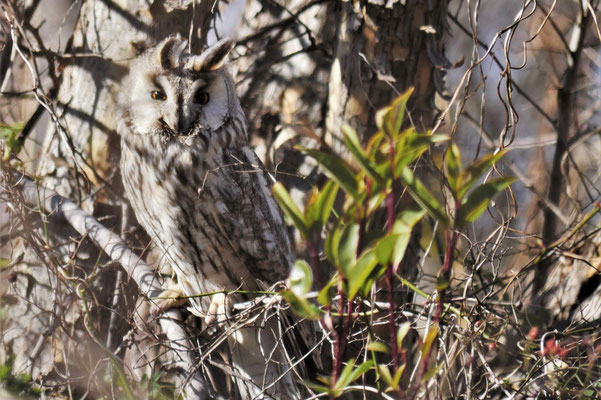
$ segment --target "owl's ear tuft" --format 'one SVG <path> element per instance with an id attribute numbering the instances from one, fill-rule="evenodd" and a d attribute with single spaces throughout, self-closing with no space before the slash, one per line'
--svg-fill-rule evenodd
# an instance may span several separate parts
<path id="1" fill-rule="evenodd" d="M 178 66 L 180 62 L 181 56 L 187 44 L 187 41 L 182 39 L 179 34 L 178 35 L 172 36 L 166 39 L 159 45 L 158 52 L 158 59 L 161 66 L 165 69 L 170 69 L 174 68 Z"/>
<path id="2" fill-rule="evenodd" d="M 208 48 L 199 55 L 191 57 L 186 64 L 186 68 L 199 72 L 210 72 L 219 69 L 224 63 L 228 55 L 233 48 L 235 44 L 231 39 L 222 39 Z"/>

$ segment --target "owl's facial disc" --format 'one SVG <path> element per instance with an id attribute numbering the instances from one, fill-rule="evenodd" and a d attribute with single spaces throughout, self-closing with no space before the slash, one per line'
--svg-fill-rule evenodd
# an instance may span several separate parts
<path id="1" fill-rule="evenodd" d="M 196 72 L 179 67 L 167 70 L 162 68 L 152 69 L 140 76 L 134 83 L 130 90 L 131 100 L 128 111 L 131 123 L 135 125 L 134 131 L 140 134 L 157 136 L 165 138 L 185 138 L 185 143 L 191 143 L 192 137 L 202 134 L 206 139 L 210 139 L 219 133 L 237 105 L 237 99 L 233 89 L 233 85 L 227 83 L 228 76 L 225 71 Z"/>

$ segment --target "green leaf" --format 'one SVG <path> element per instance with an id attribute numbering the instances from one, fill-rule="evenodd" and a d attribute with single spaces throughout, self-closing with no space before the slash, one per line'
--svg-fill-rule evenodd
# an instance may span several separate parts
<path id="1" fill-rule="evenodd" d="M 402 375 L 406 367 L 406 364 L 401 364 L 395 373 L 393 380 L 394 385 L 394 389 L 397 390 L 399 387 L 399 383 Z"/>
<path id="2" fill-rule="evenodd" d="M 411 322 L 407 321 L 403 323 L 402 323 L 399 328 L 397 332 L 397 345 L 398 349 L 402 349 L 402 343 L 404 339 L 408 333 L 411 327 Z"/>
<path id="3" fill-rule="evenodd" d="M 307 205 L 305 213 L 305 219 L 309 228 L 313 228 L 314 223 L 318 223 L 322 226 L 326 224 L 331 213 L 338 191 L 338 187 L 334 181 L 328 181 L 324 186 L 320 192 L 314 192 L 314 196 L 312 196 Z"/>
<path id="4" fill-rule="evenodd" d="M 444 226 L 448 226 L 448 219 L 442 207 L 439 203 L 425 187 L 421 181 L 415 177 L 410 168 L 406 167 L 402 170 L 400 178 L 403 183 L 416 202 L 422 206 L 431 216 Z"/>
<path id="5" fill-rule="evenodd" d="M 306 298 L 306 294 L 311 290 L 313 282 L 312 270 L 308 264 L 303 260 L 297 260 L 294 265 L 288 279 L 288 288 L 280 293 L 288 302 L 293 310 L 299 314 L 302 317 L 314 320 L 320 319 L 322 314 L 318 307 L 310 303 Z"/>
<path id="6" fill-rule="evenodd" d="M 349 384 L 356 380 L 357 379 L 373 367 L 373 360 L 369 360 L 363 363 L 355 369 L 354 369 L 349 378 L 348 382 Z"/>
<path id="7" fill-rule="evenodd" d="M 403 123 L 407 102 L 413 91 L 413 88 L 409 88 L 392 102 L 392 104 L 379 110 L 376 114 L 376 123 L 378 127 L 386 132 L 391 138 L 396 139 Z"/>
<path id="8" fill-rule="evenodd" d="M 369 139 L 367 143 L 367 151 L 369 159 L 375 160 L 378 153 L 379 153 L 381 144 L 384 137 L 384 131 L 380 130 L 372 135 Z"/>
<path id="9" fill-rule="evenodd" d="M 421 209 L 409 209 L 402 212 L 395 221 L 393 226 L 392 233 L 379 241 L 376 245 L 376 254 L 381 265 L 392 265 L 395 272 L 403 258 L 410 239 L 412 230 L 416 223 L 422 219 L 425 214 L 425 210 Z"/>
<path id="10" fill-rule="evenodd" d="M 340 240 L 338 248 L 338 254 L 339 266 L 347 278 L 349 271 L 357 263 L 357 248 L 359 240 L 359 234 L 360 226 L 356 223 L 352 223 L 344 228 Z"/>
<path id="11" fill-rule="evenodd" d="M 4 381 L 11 373 L 12 372 L 12 368 L 11 365 L 1 364 L 0 365 L 0 382 Z"/>
<path id="12" fill-rule="evenodd" d="M 373 341 L 368 344 L 366 349 L 369 351 L 388 353 L 389 349 L 388 345 L 382 342 L 377 341 Z"/>
<path id="13" fill-rule="evenodd" d="M 465 198 L 456 214 L 456 226 L 461 228 L 464 224 L 475 221 L 486 209 L 491 200 L 500 192 L 507 188 L 512 183 L 517 179 L 514 177 L 504 177 L 500 178 L 494 179 L 476 188 Z"/>
<path id="14" fill-rule="evenodd" d="M 387 385 L 392 388 L 394 387 L 394 382 L 390 371 L 387 365 L 383 364 L 379 364 L 377 367 L 379 375 L 386 384 Z"/>
<path id="15" fill-rule="evenodd" d="M 353 299 L 361 288 L 366 283 L 367 279 L 374 269 L 378 264 L 378 259 L 376 255 L 375 249 L 371 248 L 363 252 L 354 266 L 348 272 L 346 277 L 348 282 L 348 291 L 347 295 L 349 299 Z"/>
<path id="16" fill-rule="evenodd" d="M 335 181 L 348 194 L 357 202 L 361 203 L 361 196 L 359 192 L 359 185 L 350 167 L 340 158 L 321 151 L 299 147 L 299 149 L 317 160 L 322 167 L 326 170 L 326 174 Z"/>
<path id="17" fill-rule="evenodd" d="M 465 194 L 493 165 L 496 162 L 506 154 L 510 150 L 504 149 L 494 154 L 489 154 L 470 164 L 459 176 L 457 183 L 457 191 L 458 198 L 462 199 Z"/>
<path id="18" fill-rule="evenodd" d="M 331 302 L 331 298 L 329 294 L 329 290 L 333 287 L 337 285 L 340 281 L 341 280 L 340 276 L 337 272 L 330 280 L 319 292 L 317 299 L 319 303 L 325 306 L 329 306 Z"/>
<path id="19" fill-rule="evenodd" d="M 382 191 L 378 191 L 378 192 L 372 194 L 372 196 L 368 199 L 367 204 L 366 215 L 371 215 L 380 205 L 385 199 L 386 197 L 386 192 Z"/>
<path id="20" fill-rule="evenodd" d="M 297 296 L 292 290 L 285 290 L 280 292 L 281 296 L 289 303 L 291 308 L 301 317 L 313 320 L 317 320 L 321 319 L 322 312 L 319 308 L 312 304 L 305 298 Z"/>
<path id="21" fill-rule="evenodd" d="M 332 390 L 335 394 L 335 396 L 340 396 L 346 386 L 347 386 L 366 372 L 373 367 L 373 361 L 369 360 L 365 362 L 356 368 L 355 367 L 354 360 L 350 359 L 341 372 L 341 373 Z"/>
<path id="22" fill-rule="evenodd" d="M 401 243 L 402 239 L 402 235 L 398 234 L 392 234 L 385 237 L 378 242 L 375 246 L 376 255 L 380 264 L 382 265 L 386 265 L 390 264 L 393 252 L 397 245 Z"/>
<path id="23" fill-rule="evenodd" d="M 393 378 L 391 375 L 391 373 L 387 365 L 383 364 L 379 364 L 377 367 L 381 377 L 388 386 L 393 390 L 399 390 L 399 383 L 402 375 L 405 369 L 406 364 L 402 364 L 396 371 Z"/>
<path id="24" fill-rule="evenodd" d="M 413 128 L 410 128 L 411 133 L 403 137 L 402 141 L 397 145 L 394 160 L 394 176 L 397 177 L 401 174 L 403 168 L 417 160 L 424 152 L 434 144 L 448 140 L 449 136 L 443 135 L 421 134 L 414 132 Z"/>
<path id="25" fill-rule="evenodd" d="M 288 218 L 290 218 L 295 226 L 304 238 L 308 238 L 308 227 L 303 215 L 294 202 L 285 188 L 280 182 L 276 182 L 273 187 L 272 191 L 278 203 Z"/>
<path id="26" fill-rule="evenodd" d="M 321 393 L 327 393 L 331 392 L 329 387 L 322 384 L 312 382 L 308 381 L 303 381 L 304 384 L 308 387 L 316 392 Z"/>
<path id="27" fill-rule="evenodd" d="M 346 146 L 353 155 L 361 167 L 366 173 L 369 176 L 380 185 L 384 185 L 384 179 L 378 172 L 372 162 L 367 157 L 359 141 L 356 131 L 348 125 L 344 125 L 342 129 Z"/>
<path id="28" fill-rule="evenodd" d="M 307 262 L 299 259 L 295 261 L 295 262 L 288 278 L 288 288 L 298 296 L 304 296 L 311 290 L 313 282 L 313 276 L 311 268 Z"/>
<path id="29" fill-rule="evenodd" d="M 457 194 L 459 190 L 456 185 L 462 168 L 461 161 L 461 157 L 460 152 L 458 147 L 455 143 L 451 143 L 448 147 L 446 152 L 445 161 L 447 176 L 448 181 L 453 193 Z"/>
<path id="30" fill-rule="evenodd" d="M 340 266 L 338 251 L 339 249 L 339 245 L 343 231 L 345 227 L 341 221 L 342 220 L 338 220 L 334 227 L 331 228 L 326 237 L 324 245 L 324 250 L 327 258 L 330 263 L 335 266 Z"/>
<path id="31" fill-rule="evenodd" d="M 439 332 L 439 327 L 437 323 L 433 323 L 430 327 L 426 336 L 423 343 L 421 351 L 421 356 L 422 362 L 427 362 L 426 358 L 428 357 L 431 347 Z"/>

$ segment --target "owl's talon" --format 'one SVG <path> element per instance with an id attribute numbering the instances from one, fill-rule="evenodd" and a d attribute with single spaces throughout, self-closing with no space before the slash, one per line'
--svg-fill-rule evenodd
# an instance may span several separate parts
<path id="1" fill-rule="evenodd" d="M 163 291 L 157 298 L 151 302 L 151 307 L 146 317 L 151 316 L 155 317 L 159 315 L 172 308 L 177 308 L 183 306 L 187 301 L 182 292 L 180 286 L 174 285 Z M 148 319 L 143 316 L 142 317 L 143 320 Z"/>
<path id="2" fill-rule="evenodd" d="M 158 308 L 161 313 L 169 309 L 173 308 L 177 308 L 182 306 L 186 304 L 187 300 L 179 287 L 175 286 L 167 289 L 160 294 L 160 298 L 158 304 Z"/>
<path id="3" fill-rule="evenodd" d="M 213 295 L 206 315 L 204 321 L 207 326 L 215 325 L 220 326 L 230 317 L 231 311 L 231 300 L 223 293 L 218 293 Z"/>

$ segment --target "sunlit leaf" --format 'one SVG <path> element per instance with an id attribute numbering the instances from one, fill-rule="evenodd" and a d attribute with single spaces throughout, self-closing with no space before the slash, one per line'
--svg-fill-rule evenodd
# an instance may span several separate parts
<path id="1" fill-rule="evenodd" d="M 422 362 L 427 362 L 427 358 L 433 343 L 435 340 L 439 332 L 439 327 L 437 323 L 433 323 L 430 327 L 426 336 L 423 343 L 421 351 Z"/>
<path id="2" fill-rule="evenodd" d="M 371 341 L 367 346 L 367 350 L 370 351 L 378 352 L 387 353 L 389 352 L 389 348 L 388 345 L 382 342 L 376 341 Z"/>
<path id="3" fill-rule="evenodd" d="M 327 393 L 331 390 L 330 389 L 329 387 L 322 384 L 320 384 L 308 381 L 304 381 L 303 383 L 308 387 L 316 392 L 321 393 Z"/>
<path id="4" fill-rule="evenodd" d="M 351 196 L 357 202 L 361 202 L 361 196 L 359 192 L 359 186 L 354 174 L 349 166 L 340 158 L 318 150 L 299 148 L 308 155 L 316 159 L 325 170 L 328 176 L 338 183 L 343 190 Z"/>
<path id="5" fill-rule="evenodd" d="M 298 296 L 291 290 L 285 290 L 280 292 L 281 296 L 289 303 L 291 308 L 301 317 L 313 320 L 319 320 L 322 315 L 322 311 L 317 307 L 309 302 L 306 298 Z"/>
<path id="6" fill-rule="evenodd" d="M 345 144 L 347 148 L 355 158 L 361 167 L 366 173 L 369 176 L 380 185 L 384 185 L 384 179 L 376 169 L 374 164 L 367 157 L 359 141 L 356 131 L 348 125 L 344 125 L 342 128 Z"/>
<path id="7" fill-rule="evenodd" d="M 488 154 L 467 166 L 465 170 L 460 173 L 457 183 L 458 198 L 462 198 L 473 185 L 501 158 L 510 150 L 504 149 L 494 154 Z"/>
<path id="8" fill-rule="evenodd" d="M 357 248 L 359 241 L 359 232 L 360 228 L 358 223 L 352 223 L 344 228 L 339 242 L 338 251 L 339 266 L 345 274 L 345 277 L 348 277 L 349 271 L 357 263 Z"/>
<path id="9" fill-rule="evenodd" d="M 371 369 L 373 365 L 373 361 L 369 360 L 363 363 L 356 368 L 355 369 L 355 365 L 354 360 L 350 359 L 341 372 L 341 373 L 332 390 L 336 396 L 340 396 L 345 388 L 351 383 L 355 380 L 361 376 L 370 369 Z"/>
<path id="10" fill-rule="evenodd" d="M 381 144 L 383 139 L 384 139 L 384 132 L 380 130 L 370 137 L 367 143 L 367 153 L 369 158 L 373 160 L 375 160 Z"/>
<path id="11" fill-rule="evenodd" d="M 402 375 L 405 369 L 405 364 L 402 365 L 395 371 L 394 378 L 391 374 L 390 370 L 387 365 L 383 364 L 378 364 L 377 368 L 381 378 L 392 390 L 399 390 L 399 383 Z"/>
<path id="12" fill-rule="evenodd" d="M 413 88 L 410 88 L 394 100 L 392 104 L 379 110 L 376 114 L 376 125 L 387 133 L 392 138 L 395 140 L 402 126 L 406 109 L 407 102 L 413 91 Z"/>
<path id="13" fill-rule="evenodd" d="M 396 391 L 399 387 L 399 383 L 403 373 L 406 367 L 406 364 L 401 364 L 395 373 L 393 379 L 393 383 L 394 385 L 393 387 Z"/>
<path id="14" fill-rule="evenodd" d="M 424 152 L 434 144 L 448 140 L 448 136 L 444 135 L 418 134 L 412 130 L 406 137 L 403 137 L 402 144 L 397 146 L 395 154 L 394 163 L 395 169 L 394 176 L 397 177 L 401 174 L 403 168 L 417 160 Z"/>
<path id="15" fill-rule="evenodd" d="M 347 295 L 349 299 L 353 299 L 361 287 L 365 284 L 367 279 L 374 269 L 378 264 L 378 259 L 373 248 L 365 251 L 363 253 L 359 258 L 354 266 L 347 272 L 348 287 L 348 291 Z"/>
<path id="16" fill-rule="evenodd" d="M 448 218 L 442 207 L 432 194 L 428 191 L 420 180 L 416 178 L 412 171 L 406 166 L 402 171 L 400 177 L 403 183 L 416 202 L 422 206 L 431 216 L 444 226 L 448 226 Z"/>
<path id="17" fill-rule="evenodd" d="M 308 227 L 306 222 L 304 216 L 293 201 L 288 192 L 280 182 L 276 182 L 273 187 L 272 191 L 278 203 L 287 217 L 291 220 L 302 236 L 306 238 L 308 235 Z"/>
<path id="18" fill-rule="evenodd" d="M 338 253 L 340 240 L 345 227 L 340 220 L 330 229 L 327 235 L 325 240 L 324 247 L 324 251 L 328 260 L 332 265 L 336 266 L 340 265 Z"/>
<path id="19" fill-rule="evenodd" d="M 378 192 L 374 194 L 368 199 L 367 204 L 367 208 L 366 215 L 371 215 L 380 205 L 385 199 L 386 197 L 386 193 L 381 191 L 378 191 Z"/>
<path id="20" fill-rule="evenodd" d="M 500 192 L 507 188 L 512 183 L 517 179 L 514 177 L 502 177 L 490 181 L 474 189 L 464 200 L 456 214 L 456 226 L 460 227 L 467 223 L 472 222 L 478 218 L 486 209 L 491 200 Z"/>
<path id="21" fill-rule="evenodd" d="M 333 205 L 335 201 L 338 190 L 338 187 L 334 181 L 328 181 L 324 186 L 321 191 L 315 192 L 307 205 L 305 213 L 305 219 L 308 226 L 312 228 L 315 223 L 319 222 L 321 226 L 326 224 L 331 213 Z"/>
<path id="22" fill-rule="evenodd" d="M 390 262 L 393 267 L 393 271 L 396 272 L 403 258 L 411 237 L 411 233 L 415 225 L 423 218 L 426 213 L 426 211 L 422 209 L 415 209 L 413 208 L 402 211 L 393 224 L 392 234 L 398 234 L 399 238 L 396 246 L 393 250 Z"/>
<path id="23" fill-rule="evenodd" d="M 289 289 L 282 291 L 281 294 L 288 302 L 293 310 L 299 314 L 302 317 L 314 320 L 320 319 L 322 314 L 320 310 L 306 299 L 306 294 L 311 290 L 313 282 L 313 277 L 311 267 L 303 260 L 297 260 L 294 264 L 288 280 L 288 285 Z"/>
<path id="24" fill-rule="evenodd" d="M 312 269 L 306 261 L 298 259 L 300 260 L 296 260 L 290 273 L 288 280 L 288 287 L 298 296 L 304 296 L 311 290 L 313 282 L 313 278 Z"/>
<path id="25" fill-rule="evenodd" d="M 397 345 L 400 350 L 402 347 L 402 343 L 404 339 L 409 331 L 411 327 L 411 322 L 407 321 L 400 325 L 398 330 L 397 333 Z"/>
<path id="26" fill-rule="evenodd" d="M 390 387 L 394 387 L 394 382 L 390 371 L 387 365 L 383 364 L 378 364 L 377 368 L 380 376 L 384 382 L 385 383 Z"/>
<path id="27" fill-rule="evenodd" d="M 390 264 L 393 252 L 397 245 L 397 244 L 401 244 L 404 238 L 399 234 L 392 234 L 387 236 L 382 239 L 376 244 L 375 249 L 376 255 L 380 264 L 382 265 L 386 265 Z"/>
<path id="28" fill-rule="evenodd" d="M 461 161 L 461 157 L 460 152 L 458 147 L 455 143 L 451 143 L 447 149 L 445 158 L 445 162 L 447 177 L 450 186 L 454 193 L 458 193 L 458 189 L 456 185 L 462 168 Z"/>

